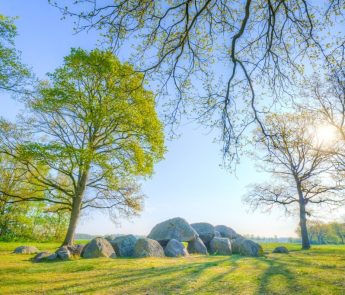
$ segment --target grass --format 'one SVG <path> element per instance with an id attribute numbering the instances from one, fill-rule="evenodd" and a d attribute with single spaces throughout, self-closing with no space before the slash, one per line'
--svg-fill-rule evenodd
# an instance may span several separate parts
<path id="1" fill-rule="evenodd" d="M 10 253 L 21 243 L 0 243 L 0 294 L 328 294 L 345 294 L 345 246 L 316 246 L 308 251 L 299 251 L 300 245 L 284 244 L 290 249 L 290 254 L 272 254 L 272 249 L 279 244 L 263 244 L 266 257 L 256 258 L 243 257 L 236 255 L 230 256 L 195 256 L 175 258 L 108 259 L 104 258 L 94 259 L 79 259 L 63 262 L 32 263 L 30 259 L 33 255 L 19 255 Z M 52 243 L 46 244 L 30 243 L 40 249 L 53 251 L 59 245 Z"/>

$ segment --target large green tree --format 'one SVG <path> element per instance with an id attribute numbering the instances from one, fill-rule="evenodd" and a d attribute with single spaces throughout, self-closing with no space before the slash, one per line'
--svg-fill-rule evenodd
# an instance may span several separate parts
<path id="1" fill-rule="evenodd" d="M 1 148 L 2 152 L 12 156 L 24 166 L 35 184 L 45 191 L 42 201 L 50 202 L 70 211 L 69 227 L 63 244 L 68 245 L 74 243 L 74 234 L 81 211 L 87 208 L 98 208 L 109 209 L 114 214 L 135 214 L 141 210 L 142 198 L 137 181 L 138 176 L 148 176 L 152 174 L 154 164 L 162 158 L 165 150 L 163 127 L 156 114 L 154 94 L 143 87 L 141 74 L 135 73 L 131 65 L 122 63 L 110 52 L 95 50 L 88 52 L 81 49 L 72 49 L 70 55 L 65 58 L 64 65 L 49 75 L 49 81 L 43 82 L 39 88 L 36 97 L 27 101 L 29 115 L 23 115 L 15 127 L 2 132 Z M 47 169 L 49 173 L 43 173 L 39 166 Z M 25 134 L 25 138 L 17 134 Z"/>
<path id="2" fill-rule="evenodd" d="M 2 90 L 16 92 L 22 92 L 25 85 L 30 75 L 28 68 L 23 65 L 20 60 L 20 53 L 16 50 L 14 42 L 15 38 L 17 35 L 17 30 L 13 19 L 0 14 L 0 91 Z"/>

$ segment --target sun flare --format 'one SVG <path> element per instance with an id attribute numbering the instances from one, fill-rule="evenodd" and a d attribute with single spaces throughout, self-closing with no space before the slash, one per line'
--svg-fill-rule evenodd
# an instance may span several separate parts
<path id="1" fill-rule="evenodd" d="M 337 131 L 335 127 L 331 125 L 328 125 L 324 124 L 318 126 L 315 131 L 315 141 L 318 145 L 329 146 L 335 143 L 335 142 L 337 138 Z"/>

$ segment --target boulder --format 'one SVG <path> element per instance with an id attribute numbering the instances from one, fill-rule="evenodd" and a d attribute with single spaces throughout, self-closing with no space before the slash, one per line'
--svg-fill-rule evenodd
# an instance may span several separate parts
<path id="1" fill-rule="evenodd" d="M 57 254 L 55 253 L 45 252 L 42 252 L 38 253 L 38 254 L 34 256 L 33 261 L 36 262 L 51 261 L 56 259 L 57 258 Z"/>
<path id="2" fill-rule="evenodd" d="M 175 239 L 181 242 L 188 242 L 194 240 L 198 235 L 195 230 L 191 227 L 185 219 L 179 217 L 170 219 L 158 224 L 153 228 L 147 238 L 158 241 L 164 247 L 171 239 Z"/>
<path id="3" fill-rule="evenodd" d="M 67 246 L 63 246 L 61 247 L 55 252 L 58 258 L 62 260 L 67 260 L 71 257 L 71 253 L 68 248 Z"/>
<path id="4" fill-rule="evenodd" d="M 56 253 L 53 253 L 47 257 L 46 258 L 47 261 L 54 261 L 58 259 L 58 257 Z"/>
<path id="5" fill-rule="evenodd" d="M 137 238 L 133 235 L 124 235 L 126 236 L 121 236 L 116 238 L 110 242 L 114 249 L 118 257 L 132 257 L 134 254 L 134 249 Z"/>
<path id="6" fill-rule="evenodd" d="M 134 249 L 134 256 L 137 257 L 163 257 L 164 255 L 164 251 L 161 245 L 155 240 L 147 238 L 141 238 L 136 241 L 136 243 Z"/>
<path id="7" fill-rule="evenodd" d="M 184 256 L 188 256 L 189 254 L 182 243 L 174 239 L 173 239 L 169 241 L 164 250 L 165 255 L 169 257 L 175 257 Z"/>
<path id="8" fill-rule="evenodd" d="M 280 246 L 276 247 L 273 251 L 273 253 L 289 254 L 287 253 L 289 253 L 288 249 L 284 246 Z"/>
<path id="9" fill-rule="evenodd" d="M 189 253 L 194 254 L 200 254 L 207 255 L 208 253 L 207 249 L 205 245 L 202 240 L 198 237 L 192 241 L 188 242 L 188 246 L 187 249 Z"/>
<path id="10" fill-rule="evenodd" d="M 222 237 L 220 233 L 218 233 L 220 232 L 215 230 L 214 233 L 214 237 Z"/>
<path id="11" fill-rule="evenodd" d="M 231 240 L 231 244 L 233 248 L 233 253 L 239 254 L 245 256 L 257 257 L 263 255 L 263 250 L 261 246 L 259 244 L 247 239 L 242 238 L 239 238 Z"/>
<path id="12" fill-rule="evenodd" d="M 97 237 L 90 241 L 84 248 L 82 253 L 82 257 L 87 258 L 110 257 L 113 258 L 117 257 L 112 246 L 106 239 L 99 237 Z"/>
<path id="13" fill-rule="evenodd" d="M 239 237 L 235 239 L 230 239 L 231 246 L 232 248 L 232 252 L 235 254 L 240 254 L 240 246 L 241 242 L 245 239 L 241 237 Z"/>
<path id="14" fill-rule="evenodd" d="M 203 242 L 204 244 L 208 244 L 213 238 L 215 235 L 214 230 L 215 232 L 213 225 L 212 225 L 208 223 L 200 222 L 202 223 L 197 223 L 191 224 L 192 228 L 196 231 L 200 238 Z"/>
<path id="15" fill-rule="evenodd" d="M 215 230 L 219 232 L 221 236 L 226 238 L 231 239 L 237 238 L 238 235 L 237 234 L 233 229 L 224 225 L 217 225 L 216 227 L 215 225 Z"/>
<path id="16" fill-rule="evenodd" d="M 222 238 L 214 237 L 210 242 L 210 251 L 212 254 L 225 255 L 231 255 L 232 253 L 230 240 L 227 238 Z"/>
<path id="17" fill-rule="evenodd" d="M 19 246 L 21 247 L 17 247 L 14 251 L 14 253 L 19 254 L 34 254 L 39 252 L 39 251 L 36 247 L 30 246 Z"/>
<path id="18" fill-rule="evenodd" d="M 81 256 L 82 252 L 84 248 L 84 245 L 83 245 L 75 244 L 77 245 L 67 246 L 67 247 L 71 255 L 76 256 Z"/>
<path id="19" fill-rule="evenodd" d="M 110 242 L 116 238 L 116 235 L 112 234 L 113 235 L 105 235 L 104 238 Z"/>

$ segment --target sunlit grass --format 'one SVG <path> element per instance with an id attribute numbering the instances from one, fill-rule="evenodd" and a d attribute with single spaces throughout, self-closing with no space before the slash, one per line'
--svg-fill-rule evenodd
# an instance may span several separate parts
<path id="1" fill-rule="evenodd" d="M 89 294 L 227 294 L 345 294 L 345 246 L 335 246 L 331 245 L 314 247 L 309 251 L 300 251 L 300 245 L 290 244 L 284 244 L 292 251 L 287 255 L 270 253 L 277 244 L 263 244 L 266 256 L 261 258 L 251 258 L 234 255 L 230 257 L 224 256 L 194 256 L 178 258 L 106 259 L 77 259 L 72 261 L 43 263 L 38 264 L 32 263 L 29 259 L 34 255 L 18 255 L 10 253 L 21 243 L 0 243 L 0 294 Z M 59 245 L 53 243 L 41 244 L 29 243 L 41 249 L 53 251 Z"/>

